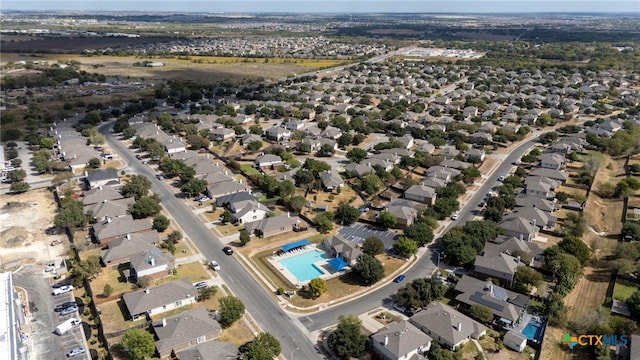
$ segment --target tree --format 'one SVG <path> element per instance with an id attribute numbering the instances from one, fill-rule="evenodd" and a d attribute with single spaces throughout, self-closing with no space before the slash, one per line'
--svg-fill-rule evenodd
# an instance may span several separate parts
<path id="1" fill-rule="evenodd" d="M 385 211 L 380 212 L 377 219 L 378 223 L 387 228 L 392 228 L 396 225 L 397 221 L 397 217 L 393 214 L 387 210 L 383 210 Z"/>
<path id="2" fill-rule="evenodd" d="M 423 221 L 419 221 L 410 225 L 406 228 L 404 232 L 404 236 L 412 239 L 420 246 L 424 246 L 432 242 L 434 237 L 433 231 L 429 224 Z"/>
<path id="3" fill-rule="evenodd" d="M 137 201 L 144 196 L 146 196 L 151 188 L 151 184 L 150 180 L 146 177 L 142 175 L 131 175 L 124 185 L 121 186 L 120 191 L 124 197 L 134 197 Z"/>
<path id="4" fill-rule="evenodd" d="M 623 237 L 623 238 L 637 241 L 640 240 L 640 225 L 630 222 L 625 222 L 622 229 L 621 233 Z"/>
<path id="5" fill-rule="evenodd" d="M 93 157 L 95 158 L 92 158 L 88 161 L 87 166 L 90 168 L 95 169 L 99 168 L 102 164 L 102 162 L 100 159 Z"/>
<path id="6" fill-rule="evenodd" d="M 490 323 L 493 319 L 493 314 L 491 309 L 484 305 L 479 304 L 475 304 L 470 307 L 469 312 L 470 316 L 479 321 L 486 323 Z"/>
<path id="7" fill-rule="evenodd" d="M 159 199 L 155 196 L 143 196 L 132 205 L 129 210 L 134 219 L 139 219 L 144 218 L 155 215 L 161 210 L 159 203 Z"/>
<path id="8" fill-rule="evenodd" d="M 379 260 L 372 256 L 365 254 L 361 254 L 358 258 L 356 263 L 353 267 L 353 270 L 361 279 L 364 285 L 373 285 L 384 277 L 384 268 L 382 264 Z"/>
<path id="9" fill-rule="evenodd" d="M 91 255 L 85 259 L 73 264 L 71 271 L 71 275 L 74 285 L 81 285 L 85 279 L 93 277 L 100 273 L 102 271 L 102 267 L 100 261 L 100 257 L 97 255 Z"/>
<path id="10" fill-rule="evenodd" d="M 219 299 L 219 304 L 218 319 L 220 323 L 223 328 L 227 328 L 242 317 L 245 311 L 245 307 L 241 300 L 235 297 L 230 295 Z"/>
<path id="11" fill-rule="evenodd" d="M 418 278 L 398 290 L 397 295 L 397 302 L 401 305 L 408 309 L 413 309 L 424 308 L 430 303 L 443 297 L 447 290 L 447 287 L 434 278 Z"/>
<path id="12" fill-rule="evenodd" d="M 323 161 L 312 159 L 314 158 L 307 158 L 304 163 L 302 167 L 304 169 L 311 171 L 314 177 L 318 177 L 318 174 L 324 171 L 327 171 L 332 169 L 332 167 L 327 163 Z"/>
<path id="13" fill-rule="evenodd" d="M 20 182 L 24 180 L 26 176 L 27 175 L 25 170 L 19 169 L 18 170 L 14 170 L 7 173 L 7 178 L 13 182 Z"/>
<path id="14" fill-rule="evenodd" d="M 406 237 L 402 237 L 394 242 L 393 247 L 394 252 L 400 256 L 406 258 L 408 258 L 417 253 L 418 249 L 417 243 L 413 239 Z"/>
<path id="15" fill-rule="evenodd" d="M 284 202 L 287 209 L 294 213 L 300 213 L 300 212 L 304 207 L 306 205 L 307 201 L 304 197 L 299 195 L 295 195 L 285 200 Z"/>
<path id="16" fill-rule="evenodd" d="M 204 193 L 207 189 L 207 184 L 206 180 L 194 178 L 192 178 L 180 187 L 180 191 L 191 196 L 194 194 L 199 194 Z"/>
<path id="17" fill-rule="evenodd" d="M 103 288 L 102 295 L 107 298 L 111 295 L 113 291 L 113 287 L 111 285 L 107 283 Z"/>
<path id="18" fill-rule="evenodd" d="M 326 233 L 333 229 L 333 224 L 334 214 L 331 212 L 322 212 L 324 213 L 317 214 L 314 219 L 314 221 L 317 225 L 318 226 L 318 230 L 322 233 Z"/>
<path id="19" fill-rule="evenodd" d="M 372 173 L 363 178 L 361 186 L 363 191 L 370 195 L 375 194 L 382 186 L 382 182 L 376 174 Z"/>
<path id="20" fill-rule="evenodd" d="M 352 224 L 358 220 L 360 213 L 356 208 L 352 206 L 347 203 L 341 203 L 337 208 L 335 212 L 334 220 L 343 226 L 347 226 Z"/>
<path id="21" fill-rule="evenodd" d="M 346 157 L 351 161 L 355 163 L 359 163 L 367 157 L 368 155 L 367 151 L 363 149 L 359 148 L 353 148 L 347 152 Z"/>
<path id="22" fill-rule="evenodd" d="M 131 127 L 128 127 L 124 129 L 123 128 L 122 135 L 125 139 L 129 139 L 136 135 L 136 129 Z"/>
<path id="23" fill-rule="evenodd" d="M 514 278 L 515 282 L 520 288 L 522 290 L 527 290 L 529 285 L 535 287 L 539 286 L 543 282 L 543 278 L 542 274 L 535 270 L 527 266 L 519 266 L 516 271 Z"/>
<path id="24" fill-rule="evenodd" d="M 501 222 L 503 218 L 504 210 L 500 210 L 499 208 L 495 207 L 487 207 L 484 212 L 483 219 L 491 221 L 497 223 Z"/>
<path id="25" fill-rule="evenodd" d="M 456 360 L 456 353 L 453 352 L 446 349 L 444 349 L 436 342 L 432 342 L 431 348 L 430 349 L 428 353 L 428 359 L 435 360 Z"/>
<path id="26" fill-rule="evenodd" d="M 67 228 L 80 227 L 86 223 L 86 218 L 84 213 L 83 204 L 79 200 L 75 200 L 70 197 L 65 197 L 62 201 L 60 210 L 59 211 L 54 218 L 54 225 L 58 227 L 69 227 Z"/>
<path id="27" fill-rule="evenodd" d="M 312 279 L 309 283 L 309 290 L 313 297 L 317 297 L 323 294 L 327 289 L 327 283 L 325 279 L 321 278 L 314 278 L 316 279 Z"/>
<path id="28" fill-rule="evenodd" d="M 263 146 L 262 141 L 258 140 L 254 140 L 254 141 L 249 142 L 246 147 L 248 148 L 246 149 L 252 152 L 258 151 Z"/>
<path id="29" fill-rule="evenodd" d="M 217 292 L 217 288 L 213 286 L 207 286 L 197 290 L 199 291 L 198 292 L 197 299 L 198 302 L 202 302 L 207 300 L 214 296 Z"/>
<path id="30" fill-rule="evenodd" d="M 22 181 L 17 181 L 19 182 L 15 182 L 11 183 L 10 188 L 10 192 L 17 194 L 27 192 L 30 188 L 30 187 L 29 183 Z"/>
<path id="31" fill-rule="evenodd" d="M 335 152 L 335 147 L 330 144 L 323 144 L 316 154 L 316 156 L 321 157 L 328 157 L 332 156 Z"/>
<path id="32" fill-rule="evenodd" d="M 222 215 L 222 219 L 221 220 L 223 224 L 224 224 L 228 223 L 232 221 L 232 217 L 231 213 L 229 209 L 225 209 Z"/>
<path id="33" fill-rule="evenodd" d="M 209 140 L 199 135 L 196 134 L 192 135 L 188 135 L 187 140 L 190 145 L 191 149 L 196 150 L 209 148 L 210 144 Z"/>
<path id="34" fill-rule="evenodd" d="M 152 357 L 155 352 L 155 343 L 154 336 L 148 332 L 137 328 L 133 328 L 124 332 L 121 342 L 122 346 L 130 352 L 134 360 L 143 360 Z"/>
<path id="35" fill-rule="evenodd" d="M 580 239 L 576 237 L 570 236 L 564 238 L 558 245 L 563 251 L 576 257 L 580 262 L 583 265 L 588 261 L 591 255 L 591 251 L 589 247 Z"/>
<path id="36" fill-rule="evenodd" d="M 170 220 L 165 216 L 161 214 L 159 214 L 155 216 L 153 220 L 153 224 L 152 228 L 158 231 L 158 232 L 162 232 L 166 230 L 169 226 L 170 224 Z"/>
<path id="37" fill-rule="evenodd" d="M 244 354 L 243 359 L 250 360 L 271 360 L 278 356 L 281 352 L 281 347 L 279 341 L 274 336 L 269 333 L 259 333 L 254 339 L 243 346 Z"/>
<path id="38" fill-rule="evenodd" d="M 382 240 L 376 237 L 372 236 L 365 239 L 362 246 L 362 252 L 368 255 L 373 256 L 383 253 L 385 249 Z"/>
<path id="39" fill-rule="evenodd" d="M 636 290 L 626 301 L 630 311 L 634 318 L 639 319 L 640 321 L 640 290 Z"/>
<path id="40" fill-rule="evenodd" d="M 245 246 L 250 240 L 250 236 L 249 232 L 246 229 L 242 229 L 239 233 L 239 238 L 241 246 Z"/>
<path id="41" fill-rule="evenodd" d="M 365 349 L 367 338 L 361 331 L 362 324 L 360 319 L 353 315 L 343 316 L 345 315 L 340 315 L 338 325 L 335 331 L 329 335 L 328 341 L 328 345 L 332 352 L 341 360 L 347 360 L 353 357 L 358 358 Z"/>

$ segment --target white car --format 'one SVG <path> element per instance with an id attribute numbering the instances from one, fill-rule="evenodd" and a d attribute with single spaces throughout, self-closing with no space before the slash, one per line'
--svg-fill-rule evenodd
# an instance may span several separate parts
<path id="1" fill-rule="evenodd" d="M 222 270 L 221 269 L 220 265 L 214 260 L 213 260 L 211 261 L 210 262 L 210 266 L 213 270 L 218 271 Z"/>
<path id="2" fill-rule="evenodd" d="M 503 182 L 505 180 L 505 176 L 500 176 L 499 178 L 498 176 L 498 181 Z"/>
<path id="3" fill-rule="evenodd" d="M 76 357 L 76 356 L 84 354 L 86 351 L 85 349 L 81 347 L 76 347 L 78 348 L 74 348 L 66 354 L 66 357 L 69 358 Z"/>
<path id="4" fill-rule="evenodd" d="M 454 220 L 458 220 L 459 216 L 459 214 L 455 213 L 457 214 L 453 214 L 451 217 L 451 220 L 456 221 Z"/>
<path id="5" fill-rule="evenodd" d="M 70 292 L 75 289 L 74 288 L 72 285 L 68 285 L 64 286 L 61 286 L 63 287 L 53 289 L 53 290 L 52 294 L 55 296 L 69 292 Z"/>

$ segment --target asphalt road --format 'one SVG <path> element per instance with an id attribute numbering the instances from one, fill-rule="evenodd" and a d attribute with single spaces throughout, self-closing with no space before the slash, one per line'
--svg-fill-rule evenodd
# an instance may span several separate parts
<path id="1" fill-rule="evenodd" d="M 430 276 L 436 268 L 437 256 L 433 248 L 440 245 L 437 239 L 422 257 L 405 274 L 407 279 L 402 283 L 398 284 L 392 282 L 354 301 L 335 306 L 314 314 L 300 316 L 299 320 L 310 332 L 320 330 L 335 324 L 339 315 L 356 314 L 366 313 L 375 308 L 390 304 L 383 302 L 407 282 L 419 278 Z M 459 219 L 448 224 L 443 233 L 451 227 L 463 224 L 474 217 L 473 211 L 477 210 L 477 205 L 484 197 L 487 192 L 498 183 L 498 177 L 508 173 L 513 166 L 512 162 L 519 160 L 523 153 L 536 143 L 537 137 L 536 137 L 521 144 L 508 154 L 502 162 L 488 178 L 466 205 L 459 213 Z"/>
<path id="2" fill-rule="evenodd" d="M 134 154 L 109 131 L 111 124 L 100 127 L 100 132 L 105 135 L 108 143 L 114 151 L 128 164 L 132 172 L 146 176 L 152 183 L 152 191 L 160 196 L 164 208 L 169 212 L 185 233 L 207 259 L 215 259 L 220 265 L 222 270 L 218 273 L 224 280 L 233 293 L 244 303 L 248 311 L 264 332 L 268 332 L 280 341 L 282 353 L 287 359 L 291 359 L 295 352 L 295 359 L 317 359 L 322 358 L 316 352 L 303 327 L 280 308 L 273 298 L 234 257 L 225 255 L 221 250 L 223 246 L 219 239 L 215 237 L 184 203 L 175 196 L 174 189 L 155 178 L 155 173 L 152 169 L 135 158 Z M 333 317 L 332 322 L 336 321 L 337 317 Z"/>

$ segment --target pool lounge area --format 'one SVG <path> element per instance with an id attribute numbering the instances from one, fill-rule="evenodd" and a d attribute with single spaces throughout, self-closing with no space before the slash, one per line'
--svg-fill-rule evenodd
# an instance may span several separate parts
<path id="1" fill-rule="evenodd" d="M 327 252 L 319 248 L 315 245 L 305 240 L 283 246 L 279 252 L 274 251 L 272 255 L 268 260 L 276 270 L 292 284 L 296 286 L 306 285 L 310 281 L 316 278 L 321 277 L 327 279 L 340 275 L 342 270 L 349 265 L 340 258 L 329 258 Z"/>
<path id="2" fill-rule="evenodd" d="M 524 314 L 517 325 L 514 328 L 514 330 L 518 331 L 528 339 L 534 342 L 539 343 L 541 342 L 544 332 L 545 325 L 544 320 L 540 317 L 536 315 L 530 314 Z"/>

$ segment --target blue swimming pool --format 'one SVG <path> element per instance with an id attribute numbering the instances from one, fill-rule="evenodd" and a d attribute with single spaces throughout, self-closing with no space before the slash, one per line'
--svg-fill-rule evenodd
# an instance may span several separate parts
<path id="1" fill-rule="evenodd" d="M 316 262 L 327 258 L 325 251 L 316 250 L 303 253 L 279 261 L 279 263 L 295 276 L 300 281 L 305 281 L 314 279 L 324 274 L 324 272 L 317 268 L 314 264 Z"/>
<path id="2" fill-rule="evenodd" d="M 540 338 L 542 334 L 543 324 L 540 323 L 532 320 L 526 326 L 522 331 L 522 334 L 528 338 L 528 339 L 533 340 L 537 342 L 541 340 Z"/>

